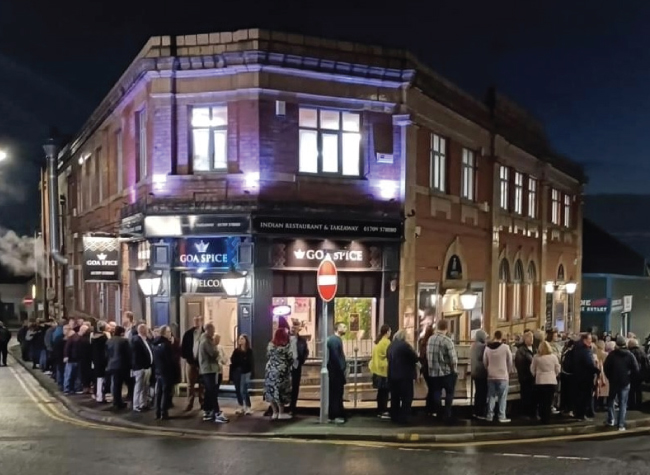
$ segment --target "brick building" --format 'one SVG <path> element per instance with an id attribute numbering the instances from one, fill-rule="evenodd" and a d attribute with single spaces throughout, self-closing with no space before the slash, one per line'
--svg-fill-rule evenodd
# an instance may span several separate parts
<path id="1" fill-rule="evenodd" d="M 515 332 L 525 324 L 544 320 L 543 283 L 553 281 L 558 302 L 562 300 L 564 280 L 579 279 L 581 169 L 552 153 L 539 126 L 515 106 L 494 94 L 489 106 L 470 98 L 403 51 L 259 30 L 242 30 L 231 33 L 152 37 L 74 139 L 59 154 L 58 174 L 63 216 L 61 234 L 68 265 L 53 273 L 58 301 L 65 294 L 67 310 L 118 320 L 126 308 L 155 325 L 174 322 L 182 332 L 195 314 L 214 322 L 228 352 L 238 332 L 251 334 L 255 350 L 262 352 L 280 314 L 299 319 L 316 355 L 322 307 L 315 296 L 315 268 L 326 251 L 337 261 L 341 272 L 337 299 L 330 304 L 330 326 L 335 319 L 349 323 L 351 346 L 368 355 L 375 332 L 382 323 L 407 327 L 414 337 L 422 315 L 442 315 L 454 319 L 457 338 L 464 339 L 471 329 L 469 313 L 457 311 L 458 294 L 469 286 L 481 293 L 480 306 L 471 313 L 484 315 L 484 326 Z M 84 268 L 110 258 L 102 248 L 90 259 L 84 252 L 84 238 L 119 239 L 120 272 L 106 279 Z M 248 275 L 246 291 L 235 299 L 224 294 L 220 279 L 231 266 Z M 161 274 L 163 288 L 148 302 L 141 293 L 136 280 L 147 269 Z M 558 305 L 553 305 L 554 324 L 563 321 Z M 535 271 L 529 286 L 531 263 Z"/>

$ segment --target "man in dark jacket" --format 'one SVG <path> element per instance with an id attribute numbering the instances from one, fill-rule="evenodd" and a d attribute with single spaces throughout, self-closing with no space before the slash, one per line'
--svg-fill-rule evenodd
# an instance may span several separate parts
<path id="1" fill-rule="evenodd" d="M 90 327 L 85 324 L 80 327 L 78 334 L 79 337 L 78 342 L 78 359 L 79 379 L 80 379 L 83 392 L 89 395 L 91 391 L 92 375 L 92 353 L 90 335 Z"/>
<path id="2" fill-rule="evenodd" d="M 417 364 L 419 360 L 419 356 L 411 346 L 405 341 L 406 337 L 406 333 L 401 329 L 394 336 L 392 341 L 387 350 L 388 370 L 388 380 L 391 393 L 391 407 L 390 412 L 392 421 L 401 424 L 407 424 L 410 416 L 412 403 L 414 394 L 414 381 L 417 376 Z"/>
<path id="3" fill-rule="evenodd" d="M 187 394 L 187 402 L 186 411 L 191 411 L 193 407 L 195 397 L 197 393 L 196 387 L 198 384 L 198 395 L 200 406 L 203 407 L 204 388 L 201 384 L 198 359 L 198 349 L 201 336 L 204 332 L 203 324 L 203 320 L 201 316 L 196 316 L 193 320 L 193 327 L 187 330 L 182 337 L 181 348 L 181 356 L 186 362 Z"/>
<path id="4" fill-rule="evenodd" d="M 25 318 L 22 325 L 17 334 L 17 339 L 21 347 L 21 356 L 23 361 L 26 362 L 30 361 L 29 348 L 29 342 L 26 337 L 29 329 L 29 321 Z"/>
<path id="5" fill-rule="evenodd" d="M 329 336 L 327 340 L 327 351 L 328 358 L 327 365 L 329 381 L 329 407 L 328 411 L 329 419 L 338 424 L 343 424 L 347 421 L 344 408 L 343 399 L 348 368 L 343 346 L 342 337 L 347 333 L 347 327 L 343 322 L 338 322 L 335 326 L 336 330 L 334 334 Z"/>
<path id="6" fill-rule="evenodd" d="M 91 336 L 91 349 L 93 369 L 93 373 L 95 380 L 96 395 L 95 396 L 96 402 L 101 403 L 105 402 L 105 396 L 107 393 L 105 381 L 107 361 L 106 348 L 108 338 L 106 334 L 106 323 L 99 321 L 97 325 L 96 329 Z"/>
<path id="7" fill-rule="evenodd" d="M 150 374 L 153 363 L 153 354 L 150 342 L 148 338 L 148 327 L 144 324 L 140 324 L 137 328 L 138 335 L 131 339 L 132 359 L 132 366 L 135 382 L 133 397 L 133 411 L 140 412 L 146 409 L 149 395 L 149 386 Z"/>
<path id="8" fill-rule="evenodd" d="M 483 362 L 483 357 L 486 347 L 487 333 L 480 328 L 475 335 L 475 340 L 470 349 L 470 360 L 471 376 L 474 387 L 474 397 L 473 406 L 474 404 L 473 416 L 478 419 L 485 419 L 486 415 L 487 401 L 487 370 Z M 426 348 L 425 350 L 425 361 L 426 359 Z"/>
<path id="9" fill-rule="evenodd" d="M 156 377 L 155 402 L 155 407 L 156 419 L 161 420 L 165 420 L 169 418 L 168 409 L 169 402 L 171 401 L 171 394 L 173 387 L 173 381 L 175 376 L 173 351 L 171 342 L 172 334 L 170 326 L 163 326 L 160 331 L 160 336 L 154 340 L 153 347 L 154 369 Z"/>
<path id="10" fill-rule="evenodd" d="M 638 365 L 638 371 L 632 376 L 629 397 L 628 407 L 632 410 L 637 410 L 641 409 L 643 398 L 642 384 L 645 376 L 647 376 L 649 368 L 649 364 L 647 356 L 643 350 L 640 347 L 637 340 L 632 338 L 627 342 L 627 347 L 632 355 L 635 359 Z"/>
<path id="11" fill-rule="evenodd" d="M 11 334 L 9 330 L 5 327 L 4 323 L 0 321 L 0 362 L 3 366 L 7 366 L 8 345 L 11 338 Z"/>
<path id="12" fill-rule="evenodd" d="M 534 336 L 532 332 L 528 331 L 523 336 L 523 341 L 517 350 L 515 357 L 515 366 L 517 371 L 518 379 L 520 386 L 520 392 L 523 416 L 534 419 L 536 416 L 535 385 L 535 379 L 531 372 L 531 366 L 533 358 L 536 352 L 534 345 Z"/>
<path id="13" fill-rule="evenodd" d="M 619 431 L 626 431 L 626 417 L 628 397 L 630 393 L 631 382 L 639 375 L 639 367 L 637 361 L 631 352 L 626 349 L 626 341 L 622 336 L 618 336 L 616 340 L 616 349 L 608 355 L 604 362 L 604 372 L 609 382 L 610 386 L 608 401 L 608 410 L 607 425 L 614 427 L 616 422 Z M 616 421 L 614 405 L 618 398 L 619 409 L 618 420 Z"/>
<path id="14" fill-rule="evenodd" d="M 584 333 L 575 345 L 572 356 L 574 373 L 575 408 L 574 413 L 576 418 L 587 421 L 592 421 L 594 416 L 593 405 L 593 395 L 595 384 L 594 377 L 601 373 L 596 365 L 592 348 L 592 335 L 589 333 Z"/>
<path id="15" fill-rule="evenodd" d="M 293 357 L 293 364 L 291 372 L 292 382 L 292 387 L 291 400 L 289 410 L 293 415 L 296 411 L 296 407 L 299 395 L 302 372 L 302 368 L 309 354 L 309 351 L 306 339 L 298 334 L 301 328 L 300 321 L 296 319 L 293 322 L 290 334 L 290 345 Z"/>
<path id="16" fill-rule="evenodd" d="M 122 391 L 124 383 L 130 375 L 131 365 L 131 350 L 129 341 L 125 336 L 125 330 L 122 326 L 117 326 L 113 337 L 107 342 L 107 355 L 108 359 L 107 372 L 111 377 L 111 387 L 113 398 L 112 404 L 115 409 L 124 409 L 127 405 L 123 402 Z"/>
<path id="17" fill-rule="evenodd" d="M 79 360 L 79 342 L 80 336 L 72 329 L 68 328 L 68 332 L 63 354 L 63 362 L 65 363 L 64 378 L 64 394 L 81 393 L 82 391 L 81 382 L 79 378 L 78 366 Z"/>

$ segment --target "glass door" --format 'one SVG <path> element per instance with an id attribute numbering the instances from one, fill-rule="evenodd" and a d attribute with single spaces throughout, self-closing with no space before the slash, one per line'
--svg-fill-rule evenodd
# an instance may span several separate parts
<path id="1" fill-rule="evenodd" d="M 359 357 L 370 357 L 372 353 L 373 342 L 377 333 L 377 319 L 376 298 L 366 298 L 346 297 L 344 298 L 335 298 L 335 310 L 332 323 L 342 322 L 346 324 L 348 330 L 343 339 L 346 356 L 351 357 L 354 355 L 354 349 L 357 348 Z"/>

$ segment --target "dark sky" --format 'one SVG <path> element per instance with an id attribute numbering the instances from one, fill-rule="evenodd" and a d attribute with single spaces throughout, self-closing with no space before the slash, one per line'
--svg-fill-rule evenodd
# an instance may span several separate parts
<path id="1" fill-rule="evenodd" d="M 224 31 L 255 26 L 409 48 L 438 72 L 480 98 L 491 83 L 543 121 L 557 150 L 586 165 L 590 180 L 588 192 L 646 192 L 650 174 L 647 142 L 650 105 L 650 1 L 644 0 L 581 2 L 574 0 L 531 2 L 516 0 L 452 0 L 381 2 L 342 2 L 214 0 L 210 1 L 94 0 L 0 0 L 0 147 L 9 148 L 12 162 L 0 165 L 0 225 L 26 233 L 38 220 L 38 167 L 29 163 L 43 159 L 40 147 L 51 125 L 74 134 L 151 35 Z"/>

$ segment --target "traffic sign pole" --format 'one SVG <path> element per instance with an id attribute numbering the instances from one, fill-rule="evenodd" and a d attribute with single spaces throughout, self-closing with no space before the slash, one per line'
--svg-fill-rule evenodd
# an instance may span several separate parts
<path id="1" fill-rule="evenodd" d="M 328 420 L 329 398 L 329 377 L 327 365 L 328 359 L 328 350 L 327 346 L 328 334 L 328 304 L 336 295 L 338 279 L 336 266 L 329 255 L 326 255 L 319 265 L 317 272 L 317 287 L 319 295 L 322 301 L 322 314 L 321 325 L 322 361 L 320 379 L 320 415 L 319 422 L 324 425 Z"/>
<path id="2" fill-rule="evenodd" d="M 328 303 L 323 300 L 322 305 L 321 337 L 322 341 L 322 362 L 320 378 L 320 416 L 319 421 L 322 425 L 328 422 L 329 398 L 329 377 L 327 365 L 328 357 L 327 338 L 328 340 Z"/>

